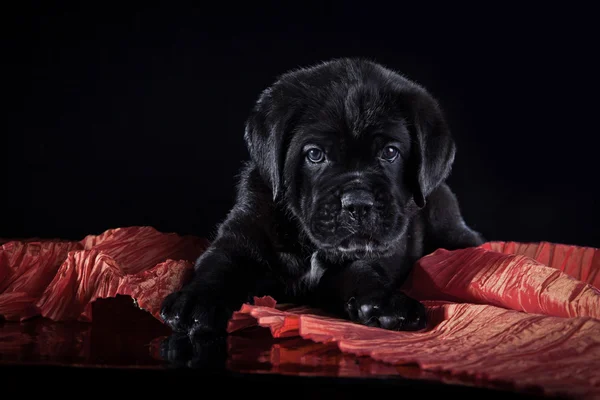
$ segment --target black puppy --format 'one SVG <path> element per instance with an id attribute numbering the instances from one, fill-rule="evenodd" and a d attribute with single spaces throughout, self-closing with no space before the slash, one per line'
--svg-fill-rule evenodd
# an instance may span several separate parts
<path id="1" fill-rule="evenodd" d="M 463 221 L 455 196 L 444 182 L 450 172 L 455 155 L 455 146 L 438 104 L 425 89 L 379 64 L 361 59 L 338 59 L 315 66 L 286 73 L 261 94 L 247 122 L 245 139 L 251 158 L 243 170 L 236 204 L 220 227 L 211 247 L 197 260 L 194 277 L 181 291 L 168 295 L 163 305 L 161 316 L 173 330 L 191 334 L 223 332 L 230 314 L 255 295 L 271 295 L 279 301 L 310 305 L 362 324 L 397 330 L 418 330 L 426 325 L 424 306 L 400 292 L 399 288 L 415 261 L 438 248 L 455 249 L 480 245 L 484 239 Z"/>

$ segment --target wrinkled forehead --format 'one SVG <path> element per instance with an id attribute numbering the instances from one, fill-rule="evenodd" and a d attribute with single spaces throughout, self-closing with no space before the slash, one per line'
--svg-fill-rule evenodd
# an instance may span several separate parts
<path id="1" fill-rule="evenodd" d="M 302 91 L 302 95 L 294 98 L 293 132 L 289 140 L 290 149 L 295 153 L 301 152 L 308 145 L 318 145 L 327 150 L 334 150 L 342 158 L 362 156 L 366 157 L 387 143 L 394 142 L 403 154 L 410 150 L 410 110 L 404 109 L 407 102 L 402 100 L 404 95 L 395 88 L 378 81 L 376 82 L 363 80 L 357 83 L 340 85 L 334 84 L 308 91 Z"/>
<path id="2" fill-rule="evenodd" d="M 308 100 L 306 118 L 306 122 L 316 124 L 315 128 L 322 130 L 329 130 L 344 131 L 355 136 L 359 136 L 370 132 L 387 130 L 391 124 L 398 124 L 404 120 L 406 111 L 401 109 L 401 94 L 386 85 L 360 84 L 341 89 L 333 87 L 322 97 L 313 98 Z"/>
<path id="3" fill-rule="evenodd" d="M 402 142 L 408 138 L 407 110 L 403 110 L 399 100 L 400 94 L 384 85 L 370 85 L 365 83 L 340 89 L 333 87 L 325 95 L 308 98 L 304 109 L 305 111 L 299 120 L 298 133 L 307 139 L 334 140 L 340 141 L 369 142 L 377 137 L 386 136 L 391 140 Z"/>
<path id="4" fill-rule="evenodd" d="M 362 152 L 371 147 L 393 142 L 408 150 L 410 146 L 409 123 L 397 110 L 391 107 L 380 106 L 375 108 L 339 107 L 322 107 L 301 120 L 296 127 L 294 137 L 294 145 L 300 147 L 310 144 L 333 147 L 339 150 L 350 150 L 354 148 Z"/>

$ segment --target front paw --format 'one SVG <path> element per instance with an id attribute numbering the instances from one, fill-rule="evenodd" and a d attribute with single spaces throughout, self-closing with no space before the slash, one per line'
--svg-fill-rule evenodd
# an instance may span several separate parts
<path id="1" fill-rule="evenodd" d="M 232 312 L 226 307 L 221 304 L 212 296 L 197 288 L 185 288 L 182 290 L 168 295 L 163 302 L 161 309 L 160 316 L 167 325 L 176 332 L 186 333 L 191 336 L 204 335 L 217 335 L 225 333 L 227 323 Z"/>
<path id="2" fill-rule="evenodd" d="M 425 307 L 419 302 L 400 292 L 385 296 L 371 296 L 353 297 L 346 304 L 346 313 L 352 321 L 365 325 L 379 327 L 390 330 L 403 331 L 414 331 L 424 329 L 427 324 L 427 319 Z"/>

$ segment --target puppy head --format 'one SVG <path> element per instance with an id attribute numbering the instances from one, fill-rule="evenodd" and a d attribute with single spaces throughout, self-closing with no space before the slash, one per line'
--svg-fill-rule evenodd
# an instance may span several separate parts
<path id="1" fill-rule="evenodd" d="M 274 200 L 282 203 L 297 217 L 309 238 L 323 251 L 345 256 L 385 255 L 405 233 L 411 216 L 426 204 L 427 197 L 449 174 L 454 158 L 455 146 L 437 102 L 420 86 L 376 63 L 357 59 L 340 59 L 281 75 L 276 83 L 261 94 L 247 122 L 245 138 L 251 157 L 273 193 Z"/>

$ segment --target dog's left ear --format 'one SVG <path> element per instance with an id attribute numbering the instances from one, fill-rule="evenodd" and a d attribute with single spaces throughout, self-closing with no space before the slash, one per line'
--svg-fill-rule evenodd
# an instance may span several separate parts
<path id="1" fill-rule="evenodd" d="M 285 118 L 283 118 L 275 107 L 270 90 L 265 90 L 261 95 L 251 112 L 246 122 L 244 139 L 251 158 L 257 167 L 260 174 L 263 179 L 270 187 L 273 193 L 273 200 L 277 200 L 282 191 L 283 169 L 285 157 L 284 150 L 284 136 L 285 128 L 284 124 Z"/>
<path id="2" fill-rule="evenodd" d="M 456 153 L 456 146 L 446 122 L 442 111 L 438 103 L 430 94 L 423 90 L 419 90 L 411 97 L 412 125 L 413 142 L 412 147 L 412 157 L 415 163 L 415 167 L 412 172 L 411 180 L 414 184 L 414 200 L 418 207 L 423 208 L 426 203 L 427 196 L 434 190 L 449 176 Z"/>

